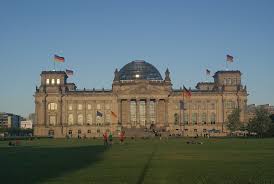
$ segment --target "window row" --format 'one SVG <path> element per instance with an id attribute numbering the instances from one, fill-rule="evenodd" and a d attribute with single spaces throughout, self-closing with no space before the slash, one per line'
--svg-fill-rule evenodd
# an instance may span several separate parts
<path id="1" fill-rule="evenodd" d="M 190 118 L 188 113 L 184 113 L 182 119 L 183 117 L 183 123 L 187 124 L 191 123 L 193 124 L 197 124 L 198 122 L 206 124 L 207 123 L 215 124 L 216 120 L 216 114 L 212 112 L 209 116 L 208 118 L 206 113 L 201 113 L 199 117 L 198 118 L 198 113 L 192 113 Z M 179 124 L 180 118 L 178 114 L 176 112 L 174 115 L 174 122 L 175 124 Z"/>
<path id="2" fill-rule="evenodd" d="M 108 110 L 110 109 L 110 104 L 105 104 L 105 106 L 101 105 L 103 104 L 96 104 L 96 109 L 98 110 L 103 109 L 104 106 L 107 111 Z M 57 103 L 49 103 L 48 106 L 48 110 L 57 110 Z M 83 104 L 77 104 L 77 110 L 83 110 Z M 68 106 L 68 110 L 73 110 L 73 104 L 69 104 Z M 91 104 L 87 104 L 87 110 L 92 110 L 92 106 Z"/>
<path id="3" fill-rule="evenodd" d="M 236 85 L 237 83 L 237 78 L 224 78 L 224 82 L 223 80 L 224 85 Z"/>
<path id="4" fill-rule="evenodd" d="M 46 82 L 47 85 L 52 84 L 50 85 L 60 84 L 60 79 L 56 79 L 52 78 L 52 79 L 47 78 L 46 81 Z"/>
<path id="5" fill-rule="evenodd" d="M 216 103 L 213 102 L 209 103 L 204 102 L 198 103 L 200 102 L 194 103 L 196 102 L 192 103 L 179 101 L 181 102 L 177 103 L 179 104 L 178 107 L 183 110 L 184 109 L 189 109 L 196 110 L 200 109 L 204 110 L 209 109 L 214 110 L 216 107 Z"/>
<path id="6" fill-rule="evenodd" d="M 233 101 L 225 101 L 224 106 L 224 107 L 228 109 L 232 109 L 236 108 L 236 103 Z"/>
<path id="7" fill-rule="evenodd" d="M 92 114 L 87 114 L 86 117 L 86 124 L 91 125 L 95 123 L 95 124 L 100 125 L 104 123 L 104 122 L 109 123 L 111 122 L 111 113 L 106 113 L 104 117 L 103 113 L 97 114 L 96 115 L 95 119 L 94 119 Z M 82 114 L 78 114 L 76 117 L 72 114 L 68 114 L 67 121 L 68 125 L 79 124 L 79 125 L 83 125 L 84 123 L 84 115 Z M 57 124 L 57 119 L 56 115 L 50 115 L 49 118 L 49 124 L 54 126 L 55 125 Z"/>
<path id="8" fill-rule="evenodd" d="M 104 109 L 108 110 L 112 107 L 111 106 L 110 104 L 98 104 L 100 103 L 97 104 L 94 106 L 92 104 L 87 104 L 86 109 L 89 110 L 93 110 L 91 109 L 96 107 L 95 106 L 96 106 L 97 111 L 98 110 L 106 108 Z M 83 104 L 77 104 L 77 110 L 83 110 Z M 68 106 L 68 110 L 73 110 L 73 104 L 69 104 Z"/>
<path id="9" fill-rule="evenodd" d="M 95 123 L 98 124 L 103 124 L 104 122 L 109 123 L 111 122 L 111 113 L 106 113 L 104 117 L 103 114 L 104 113 L 99 113 L 101 114 L 96 114 L 96 115 L 95 119 L 94 119 L 92 114 L 87 114 L 86 117 L 86 124 L 91 125 Z M 73 118 L 75 118 L 73 114 L 68 114 L 68 118 L 67 121 L 68 125 L 79 124 L 79 125 L 83 125 L 84 123 L 84 115 L 82 114 L 78 114 L 76 117 L 76 119 Z"/>

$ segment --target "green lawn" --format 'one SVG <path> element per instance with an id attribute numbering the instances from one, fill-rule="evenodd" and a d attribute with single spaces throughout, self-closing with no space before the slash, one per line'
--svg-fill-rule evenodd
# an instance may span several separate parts
<path id="1" fill-rule="evenodd" d="M 129 183 L 137 184 L 140 183 L 153 183 L 157 184 L 166 183 L 170 184 L 177 183 L 217 184 L 224 183 L 238 184 L 251 183 L 274 183 L 274 139 L 200 139 L 204 144 L 186 144 L 187 139 L 180 139 L 158 140 L 160 139 L 142 140 L 126 140 L 125 144 L 121 145 L 117 142 L 110 148 L 105 148 L 102 143 L 102 140 L 95 140 L 89 139 L 83 140 L 69 139 L 71 140 L 59 139 L 25 141 L 21 141 L 21 145 L 17 147 L 9 147 L 7 141 L 0 141 L 0 183 L 22 183 L 26 184 L 37 183 Z"/>

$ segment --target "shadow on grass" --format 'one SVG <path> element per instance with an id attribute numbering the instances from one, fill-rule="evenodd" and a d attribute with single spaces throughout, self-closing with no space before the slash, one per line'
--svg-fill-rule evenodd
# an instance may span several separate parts
<path id="1" fill-rule="evenodd" d="M 136 184 L 142 184 L 144 181 L 144 179 L 150 164 L 154 156 L 157 151 L 157 147 L 155 144 L 153 150 L 148 158 L 146 163 L 143 169 L 142 170 L 142 171 L 139 177 L 138 176 L 138 180 Z"/>
<path id="2" fill-rule="evenodd" d="M 72 147 L 56 148 L 19 147 L 13 148 L 0 148 L 0 173 L 1 183 L 28 183 L 28 184 L 46 181 L 46 180 L 54 178 L 70 172 L 76 171 L 80 169 L 91 165 L 98 161 L 102 159 L 102 153 L 106 150 L 104 146 L 95 146 Z"/>

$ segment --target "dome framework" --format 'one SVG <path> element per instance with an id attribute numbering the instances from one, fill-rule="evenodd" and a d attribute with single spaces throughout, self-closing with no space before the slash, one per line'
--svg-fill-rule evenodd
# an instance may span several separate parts
<path id="1" fill-rule="evenodd" d="M 119 72 L 119 79 L 122 80 L 163 80 L 161 75 L 159 71 L 153 65 L 142 60 L 135 60 L 125 65 Z"/>

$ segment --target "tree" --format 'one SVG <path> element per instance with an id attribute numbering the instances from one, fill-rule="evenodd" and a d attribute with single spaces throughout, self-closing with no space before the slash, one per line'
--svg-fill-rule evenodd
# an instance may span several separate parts
<path id="1" fill-rule="evenodd" d="M 240 129 L 241 128 L 240 117 L 240 110 L 241 109 L 237 108 L 233 110 L 231 114 L 228 115 L 227 126 L 228 129 L 232 132 Z"/>
<path id="2" fill-rule="evenodd" d="M 255 117 L 250 120 L 248 124 L 248 128 L 249 132 L 254 132 L 258 134 L 261 138 L 270 130 L 271 126 L 271 119 L 268 112 L 265 109 L 261 108 L 257 108 Z"/>
<path id="3" fill-rule="evenodd" d="M 274 114 L 272 114 L 271 113 L 270 118 L 272 121 L 270 128 L 271 129 L 269 129 L 267 134 L 272 137 L 274 137 Z"/>

